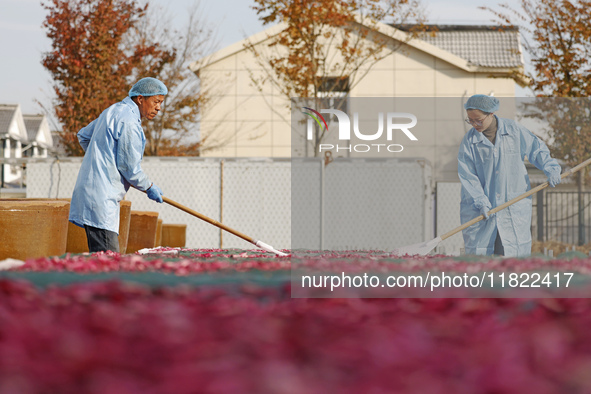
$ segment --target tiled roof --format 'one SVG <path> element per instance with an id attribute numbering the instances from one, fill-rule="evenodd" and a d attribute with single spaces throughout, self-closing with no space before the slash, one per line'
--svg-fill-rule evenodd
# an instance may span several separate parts
<path id="1" fill-rule="evenodd" d="M 29 141 L 35 141 L 42 121 L 43 119 L 43 115 L 23 115 L 23 117 L 25 124 Z"/>
<path id="2" fill-rule="evenodd" d="M 506 28 L 502 30 L 497 26 L 442 25 L 431 25 L 428 30 L 435 30 L 435 37 L 427 33 L 420 37 L 424 41 L 438 47 L 466 60 L 472 65 L 481 67 L 504 68 L 523 67 L 523 61 L 519 38 L 519 31 L 515 28 Z M 394 26 L 402 30 L 406 30 L 404 26 Z"/>
<path id="3" fill-rule="evenodd" d="M 4 105 L 0 104 L 0 135 L 4 135 L 8 133 L 10 124 L 13 118 L 15 112 L 17 108 L 17 105 Z"/>

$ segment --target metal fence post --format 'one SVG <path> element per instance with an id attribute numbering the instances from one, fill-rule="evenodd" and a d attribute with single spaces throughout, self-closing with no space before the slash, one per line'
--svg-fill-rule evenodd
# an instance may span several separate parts
<path id="1" fill-rule="evenodd" d="M 544 239 L 544 189 L 538 191 L 536 195 L 536 199 L 537 221 L 537 240 L 543 243 Z"/>
<path id="2" fill-rule="evenodd" d="M 582 189 L 583 175 L 580 171 L 578 174 L 578 245 L 581 246 L 585 244 L 585 230 L 584 209 L 584 205 L 582 195 Z"/>
<path id="3" fill-rule="evenodd" d="M 324 216 L 325 212 L 324 208 L 325 192 L 325 164 L 323 159 L 319 160 L 320 166 L 320 251 L 324 250 Z"/>
<path id="4" fill-rule="evenodd" d="M 3 161 L 2 160 L 2 164 L 0 164 L 0 188 L 4 188 L 5 184 L 5 165 Z M 5 155 L 5 139 L 3 138 L 1 139 L 0 140 L 0 159 L 3 160 Z"/>

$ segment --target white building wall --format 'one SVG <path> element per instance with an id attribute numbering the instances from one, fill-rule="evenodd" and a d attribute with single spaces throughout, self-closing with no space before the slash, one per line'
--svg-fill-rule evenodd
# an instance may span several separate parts
<path id="1" fill-rule="evenodd" d="M 20 165 L 4 164 L 4 174 L 3 172 L 5 186 L 9 186 L 5 184 L 9 184 L 13 186 L 21 187 L 20 185 L 22 174 L 22 170 Z M 4 158 L 11 158 L 13 159 L 22 157 L 21 146 L 22 148 L 21 141 L 8 139 L 5 142 Z"/>
<path id="2" fill-rule="evenodd" d="M 264 84 L 260 93 L 251 80 L 250 75 L 263 76 L 264 74 L 250 52 L 243 50 L 200 70 L 200 76 L 206 90 L 213 94 L 211 103 L 204 108 L 201 124 L 201 135 L 206 138 L 205 146 L 224 145 L 216 149 L 202 151 L 204 157 L 290 157 L 290 139 L 289 130 L 290 114 L 288 108 L 289 103 L 274 90 L 270 83 Z"/>
<path id="3" fill-rule="evenodd" d="M 407 146 L 396 158 L 423 157 L 433 163 L 434 177 L 436 181 L 457 181 L 457 148 L 467 129 L 462 121 L 465 116 L 462 105 L 469 96 L 477 93 L 492 94 L 498 97 L 515 97 L 515 82 L 509 78 L 491 78 L 482 73 L 470 73 L 427 53 L 411 47 L 405 47 L 403 51 L 394 52 L 374 65 L 366 75 L 351 90 L 350 97 L 444 97 L 457 98 L 457 104 L 448 104 L 428 116 L 433 122 L 423 122 L 424 134 L 418 143 Z M 200 70 L 200 75 L 205 86 L 223 84 L 221 94 L 214 99 L 215 103 L 204 110 L 201 128 L 203 136 L 209 139 L 206 143 L 229 141 L 223 147 L 202 152 L 204 157 L 289 157 L 291 153 L 291 137 L 289 103 L 270 83 L 264 84 L 262 92 L 258 91 L 251 80 L 250 73 L 259 79 L 265 76 L 249 51 L 241 50 Z M 511 110 L 501 116 L 514 117 Z"/>

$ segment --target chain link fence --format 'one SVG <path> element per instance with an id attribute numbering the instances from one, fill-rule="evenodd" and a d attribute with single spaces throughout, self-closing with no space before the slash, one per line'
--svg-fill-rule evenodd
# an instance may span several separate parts
<path id="1" fill-rule="evenodd" d="M 141 166 L 154 183 L 159 185 L 167 197 L 243 233 L 282 249 L 296 247 L 310 249 L 371 249 L 390 250 L 397 247 L 426 240 L 432 236 L 432 187 L 431 168 L 428 162 L 418 159 L 339 159 L 325 166 L 324 161 L 318 158 L 298 159 L 274 159 L 159 158 L 146 157 Z M 252 248 L 249 243 L 166 204 L 158 204 L 150 200 L 142 193 L 131 189 L 125 197 L 132 202 L 132 210 L 157 211 L 165 224 L 187 224 L 187 246 L 198 248 Z M 28 162 L 26 195 L 30 198 L 70 198 L 73 192 L 81 163 L 81 158 L 37 159 Z"/>
<path id="2" fill-rule="evenodd" d="M 292 166 L 292 248 L 311 250 L 391 250 L 395 248 L 432 239 L 432 179 L 431 166 L 427 160 L 419 159 L 339 158 L 325 165 L 324 159 L 314 158 L 293 159 Z"/>
<path id="3" fill-rule="evenodd" d="M 196 158 L 160 158 L 146 157 L 141 166 L 151 180 L 161 188 L 167 197 L 243 233 L 279 248 L 290 248 L 290 159 L 230 159 Z M 187 247 L 202 248 L 252 248 L 251 244 L 231 234 L 217 228 L 167 204 L 158 204 L 148 199 L 144 193 L 131 189 L 125 198 L 131 201 L 133 210 L 148 211 L 157 211 L 165 224 L 187 224 Z M 28 198 L 71 198 L 81 164 L 82 158 L 35 160 L 27 164 L 27 183 L 26 194 Z"/>
<path id="4" fill-rule="evenodd" d="M 320 158 L 274 159 L 158 158 L 146 157 L 143 163 L 144 170 L 152 180 L 162 188 L 166 196 L 232 228 L 281 249 L 301 248 L 319 250 L 375 249 L 387 250 L 431 239 L 460 225 L 459 212 L 460 182 L 437 182 L 433 191 L 431 167 L 424 159 L 337 159 L 327 164 Z M 584 243 L 591 242 L 591 192 L 582 192 L 580 214 L 577 191 L 546 191 L 533 196 L 532 239 L 543 241 L 553 240 L 577 245 L 582 234 Z M 158 205 L 136 190 L 130 190 L 126 198 L 131 201 L 133 210 L 157 211 L 166 224 L 187 224 L 187 246 L 199 248 L 252 248 L 249 243 L 166 204 Z M 27 159 L 26 168 L 26 196 L 30 198 L 71 198 L 81 163 L 81 158 L 53 159 Z M 440 244 L 435 252 L 450 255 L 462 254 L 463 237 L 458 233 Z M 537 201 L 540 197 L 544 200 L 540 211 Z"/>

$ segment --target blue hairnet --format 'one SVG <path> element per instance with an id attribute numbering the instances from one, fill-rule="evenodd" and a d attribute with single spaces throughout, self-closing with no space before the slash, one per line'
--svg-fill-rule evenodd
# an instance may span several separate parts
<path id="1" fill-rule="evenodd" d="M 490 113 L 495 112 L 499 109 L 499 100 L 495 97 L 485 95 L 481 94 L 477 94 L 470 97 L 464 105 L 465 110 L 476 109 L 486 113 Z"/>
<path id="2" fill-rule="evenodd" d="M 164 83 L 155 78 L 147 77 L 143 78 L 134 84 L 129 92 L 129 97 L 142 96 L 167 95 L 168 90 Z"/>

